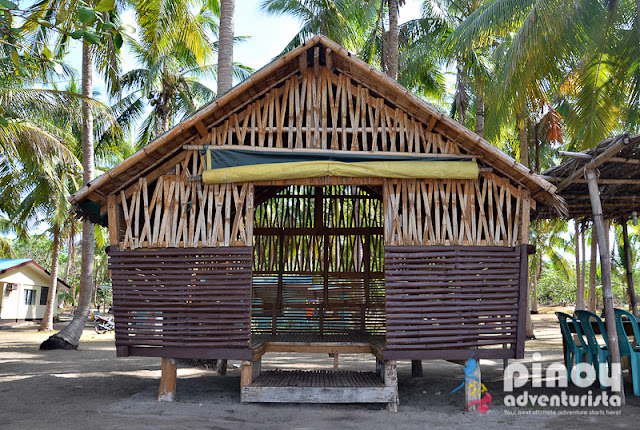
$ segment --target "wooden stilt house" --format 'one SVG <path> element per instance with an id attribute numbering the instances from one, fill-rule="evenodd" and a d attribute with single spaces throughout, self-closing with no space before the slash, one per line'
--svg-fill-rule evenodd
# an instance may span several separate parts
<path id="1" fill-rule="evenodd" d="M 78 191 L 71 200 L 83 215 L 110 228 L 109 258 L 113 284 L 117 355 L 163 357 L 162 391 L 171 398 L 175 385 L 175 358 L 242 359 L 242 401 L 387 402 L 394 408 L 397 403 L 396 360 L 494 358 L 523 358 L 527 271 L 527 236 L 530 211 L 538 202 L 556 207 L 555 187 L 330 40 L 319 36 L 281 57 L 170 130 L 133 156 Z M 381 375 L 327 375 L 321 391 L 301 373 L 292 388 L 277 371 L 260 374 L 260 356 L 268 352 L 371 353 L 377 358 Z"/>

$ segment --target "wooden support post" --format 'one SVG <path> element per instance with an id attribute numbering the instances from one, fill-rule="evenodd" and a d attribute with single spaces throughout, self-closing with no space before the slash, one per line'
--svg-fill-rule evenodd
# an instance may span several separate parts
<path id="1" fill-rule="evenodd" d="M 241 364 L 241 387 L 247 386 L 251 384 L 253 380 L 253 365 L 252 361 L 247 360 L 243 360 Z"/>
<path id="2" fill-rule="evenodd" d="M 390 387 L 394 387 L 396 390 L 396 394 L 395 399 L 387 404 L 387 410 L 391 412 L 396 412 L 399 404 L 399 400 L 397 392 L 398 386 L 398 381 L 396 364 L 396 360 L 385 360 L 384 365 L 384 380 L 385 386 Z"/>
<path id="3" fill-rule="evenodd" d="M 623 237 L 624 254 L 624 259 L 626 271 L 627 282 L 629 301 L 630 311 L 637 319 L 637 302 L 634 288 L 633 275 L 633 271 L 631 255 L 631 251 L 628 234 L 627 222 L 626 220 L 622 222 L 621 221 Z"/>
<path id="4" fill-rule="evenodd" d="M 412 377 L 423 377 L 423 373 L 422 362 L 421 360 L 413 360 L 411 361 L 412 367 Z"/>
<path id="5" fill-rule="evenodd" d="M 470 411 L 474 411 L 477 410 L 477 404 L 471 404 L 476 401 L 480 402 L 481 397 L 481 374 L 479 361 L 477 360 L 474 371 L 470 374 L 465 373 L 465 387 L 464 386 L 465 394 L 465 408 Z M 466 372 L 468 368 L 472 366 L 469 361 L 475 359 L 469 359 L 465 368 L 465 372 Z"/>
<path id="6" fill-rule="evenodd" d="M 339 367 L 339 355 L 338 353 L 334 353 L 333 356 L 333 369 L 337 371 Z"/>
<path id="7" fill-rule="evenodd" d="M 241 364 L 241 387 L 248 386 L 260 375 L 261 369 L 261 358 L 259 358 L 254 361 L 247 360 L 243 360 Z"/>
<path id="8" fill-rule="evenodd" d="M 217 371 L 219 376 L 225 376 L 227 371 L 227 360 L 218 360 L 217 367 Z"/>
<path id="9" fill-rule="evenodd" d="M 259 358 L 252 362 L 252 381 L 256 379 L 260 375 L 261 371 L 261 357 L 259 357 Z"/>
<path id="10" fill-rule="evenodd" d="M 594 169 L 585 169 L 585 176 L 588 182 L 588 186 L 592 209 L 594 225 L 598 239 L 598 245 L 600 252 L 603 302 L 605 314 L 606 335 L 609 341 L 609 349 L 612 367 L 620 364 L 620 352 L 618 346 L 618 342 L 614 311 L 613 297 L 611 281 L 611 264 L 609 248 L 603 215 L 598 186 L 596 173 Z M 615 372 L 612 368 L 611 375 L 611 380 L 614 387 L 620 387 L 619 394 L 621 398 L 621 404 L 625 404 L 624 390 L 621 379 L 622 377 L 621 372 Z"/>
<path id="11" fill-rule="evenodd" d="M 383 380 L 384 380 L 384 365 L 383 361 L 376 357 L 376 376 L 377 376 Z"/>
<path id="12" fill-rule="evenodd" d="M 160 402 L 174 402 L 175 397 L 177 374 L 177 366 L 175 360 L 171 358 L 166 358 L 162 357 L 161 374 L 161 380 L 157 400 Z"/>
<path id="13" fill-rule="evenodd" d="M 112 194 L 107 197 L 108 223 L 110 245 L 118 245 L 119 241 L 119 220 L 117 208 L 117 198 L 115 194 Z"/>

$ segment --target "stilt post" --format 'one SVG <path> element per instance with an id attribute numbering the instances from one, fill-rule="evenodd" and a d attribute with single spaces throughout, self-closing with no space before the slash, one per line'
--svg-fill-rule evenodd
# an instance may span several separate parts
<path id="1" fill-rule="evenodd" d="M 171 358 L 166 358 L 162 357 L 161 374 L 161 380 L 157 400 L 160 402 L 173 402 L 175 398 L 177 374 L 177 365 L 175 360 Z"/>

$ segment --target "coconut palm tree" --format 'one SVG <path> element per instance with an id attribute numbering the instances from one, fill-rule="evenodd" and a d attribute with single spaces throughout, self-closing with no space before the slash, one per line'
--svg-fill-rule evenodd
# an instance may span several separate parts
<path id="1" fill-rule="evenodd" d="M 638 115 L 640 104 L 640 68 L 634 59 L 640 57 L 640 48 L 636 5 L 629 1 L 613 1 L 581 0 L 574 2 L 558 0 L 492 0 L 485 3 L 459 25 L 451 38 L 462 53 L 479 44 L 485 46 L 496 45 L 495 56 L 498 65 L 491 96 L 486 98 L 492 105 L 487 116 L 488 125 L 498 126 L 514 110 L 518 113 L 522 131 L 529 112 L 544 113 L 548 107 L 555 107 L 564 102 L 568 103 L 565 119 L 569 147 L 580 149 L 590 148 L 621 126 L 634 131 L 638 129 Z"/>

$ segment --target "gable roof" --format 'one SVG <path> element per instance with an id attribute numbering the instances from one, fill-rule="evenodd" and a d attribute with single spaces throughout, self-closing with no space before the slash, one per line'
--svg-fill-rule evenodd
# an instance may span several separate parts
<path id="1" fill-rule="evenodd" d="M 316 36 L 304 44 L 278 58 L 174 127 L 118 165 L 98 178 L 88 183 L 70 197 L 70 201 L 85 215 L 90 215 L 91 210 L 86 206 L 102 207 L 106 206 L 106 196 L 130 186 L 136 179 L 170 160 L 185 144 L 198 142 L 200 138 L 204 138 L 210 128 L 218 124 L 234 112 L 293 74 L 307 68 L 307 62 L 301 61 L 303 52 L 313 53 L 316 46 L 321 46 L 331 54 L 332 66 L 384 97 L 388 101 L 429 126 L 432 130 L 445 136 L 476 157 L 481 163 L 494 169 L 530 190 L 534 200 L 556 208 L 562 208 L 562 203 L 555 195 L 555 186 L 501 151 L 482 138 L 438 110 L 383 73 L 356 57 L 339 45 L 324 36 Z M 313 61 L 312 55 L 306 56 Z"/>
<path id="2" fill-rule="evenodd" d="M 29 259 L 0 259 L 0 274 L 4 273 L 4 272 L 17 266 L 20 266 L 25 264 L 33 260 Z"/>
<path id="3" fill-rule="evenodd" d="M 51 273 L 39 264 L 32 259 L 0 259 L 0 275 L 17 269 L 24 266 L 29 265 L 33 267 L 33 268 L 46 274 L 46 276 L 50 277 Z M 70 286 L 66 283 L 58 278 L 57 280 L 59 284 L 70 290 Z"/>
<path id="4" fill-rule="evenodd" d="M 557 184 L 557 194 L 565 200 L 568 212 L 566 216 L 574 219 L 585 218 L 592 219 L 593 214 L 588 187 L 584 174 L 586 168 L 597 168 L 598 174 L 598 185 L 603 215 L 607 219 L 618 219 L 622 220 L 632 218 L 634 212 L 640 211 L 640 135 L 630 136 L 625 134 L 601 140 L 594 148 L 581 152 L 560 152 L 560 155 L 569 158 L 565 162 L 548 170 L 544 174 L 546 179 Z M 532 214 L 538 218 L 555 218 L 559 215 L 550 208 L 542 205 Z"/>

